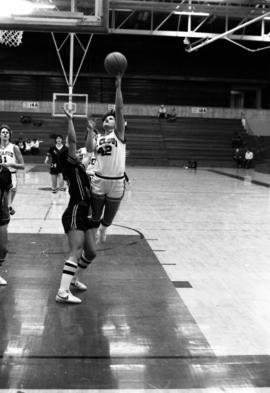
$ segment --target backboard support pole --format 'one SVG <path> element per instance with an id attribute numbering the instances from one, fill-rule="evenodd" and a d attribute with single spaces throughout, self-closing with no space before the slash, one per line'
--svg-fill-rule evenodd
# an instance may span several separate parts
<path id="1" fill-rule="evenodd" d="M 70 33 L 70 44 L 69 63 L 69 82 L 68 86 L 69 98 L 69 108 L 71 111 L 72 107 L 72 103 L 73 85 L 73 80 L 74 52 L 74 34 L 76 33 Z M 75 5 L 74 0 L 71 0 L 71 12 L 75 12 Z"/>
<path id="2" fill-rule="evenodd" d="M 69 98 L 70 108 L 72 107 L 72 103 L 73 85 L 73 75 L 74 57 L 74 34 L 76 33 L 70 33 L 70 46 L 69 65 L 69 82 L 68 86 Z"/>

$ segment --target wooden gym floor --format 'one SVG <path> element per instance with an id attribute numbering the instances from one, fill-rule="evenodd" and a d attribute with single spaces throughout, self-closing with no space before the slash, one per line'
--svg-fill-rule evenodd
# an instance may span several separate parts
<path id="1" fill-rule="evenodd" d="M 270 392 L 270 189 L 270 175 L 242 169 L 226 168 L 187 170 L 180 168 L 129 167 L 128 171 L 132 184 L 110 231 L 107 242 L 99 248 L 97 257 L 84 276 L 89 290 L 80 295 L 83 301 L 80 306 L 57 304 L 55 300 L 67 247 L 61 223 L 61 215 L 67 203 L 68 193 L 51 194 L 49 173 L 42 165 L 28 164 L 26 170 L 19 174 L 19 187 L 14 206 L 16 212 L 9 226 L 9 254 L 1 275 L 7 279 L 9 286 L 0 288 L 0 393 L 59 392 L 79 393 L 118 392 L 140 393 L 145 392 L 179 393 L 224 392 Z"/>

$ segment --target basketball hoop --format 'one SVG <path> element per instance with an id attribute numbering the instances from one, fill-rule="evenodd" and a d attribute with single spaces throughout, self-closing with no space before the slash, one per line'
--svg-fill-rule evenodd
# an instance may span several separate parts
<path id="1" fill-rule="evenodd" d="M 20 45 L 22 43 L 23 31 L 13 30 L 0 30 L 0 43 L 11 47 L 16 47 Z"/>

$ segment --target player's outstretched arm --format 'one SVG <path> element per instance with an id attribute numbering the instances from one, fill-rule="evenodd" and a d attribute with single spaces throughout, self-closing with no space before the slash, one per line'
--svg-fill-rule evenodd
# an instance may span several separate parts
<path id="1" fill-rule="evenodd" d="M 116 129 L 120 139 L 124 140 L 125 134 L 125 123 L 123 111 L 124 109 L 123 98 L 122 94 L 121 85 L 122 78 L 120 74 L 119 73 L 116 77 L 115 84 L 116 88 L 115 103 L 115 109 L 116 125 Z"/>
<path id="2" fill-rule="evenodd" d="M 86 136 L 85 145 L 87 152 L 91 153 L 95 151 L 95 145 L 96 147 L 95 139 L 96 135 L 94 131 L 95 127 L 95 121 L 92 119 L 88 118 L 87 121 L 87 132 Z"/>
<path id="3" fill-rule="evenodd" d="M 68 130 L 67 134 L 68 140 L 68 145 L 69 155 L 75 158 L 76 158 L 76 149 L 77 151 L 76 142 L 77 142 L 76 138 L 76 134 L 73 122 L 73 116 L 72 112 L 64 108 L 64 111 L 66 115 L 68 122 Z"/>

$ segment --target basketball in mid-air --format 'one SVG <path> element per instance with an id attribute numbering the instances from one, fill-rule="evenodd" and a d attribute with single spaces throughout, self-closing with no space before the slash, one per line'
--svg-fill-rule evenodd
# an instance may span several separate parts
<path id="1" fill-rule="evenodd" d="M 123 75 L 128 65 L 126 57 L 121 53 L 119 52 L 112 52 L 107 55 L 104 61 L 104 65 L 105 69 L 109 75 L 113 76 L 117 76 L 119 73 Z"/>

